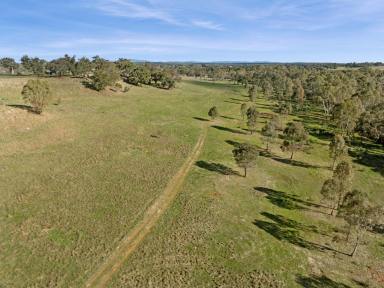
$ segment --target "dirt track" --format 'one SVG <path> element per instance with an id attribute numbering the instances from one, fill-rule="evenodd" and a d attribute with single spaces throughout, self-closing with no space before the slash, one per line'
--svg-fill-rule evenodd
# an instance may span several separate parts
<path id="1" fill-rule="evenodd" d="M 149 208 L 144 215 L 143 219 L 137 224 L 121 242 L 106 260 L 86 282 L 85 287 L 106 287 L 108 283 L 116 272 L 118 271 L 127 259 L 135 250 L 154 226 L 171 204 L 179 192 L 186 177 L 196 161 L 203 147 L 207 133 L 207 127 L 205 126 L 203 131 L 196 144 L 192 152 L 180 169 L 171 180 L 163 192 L 153 204 Z"/>

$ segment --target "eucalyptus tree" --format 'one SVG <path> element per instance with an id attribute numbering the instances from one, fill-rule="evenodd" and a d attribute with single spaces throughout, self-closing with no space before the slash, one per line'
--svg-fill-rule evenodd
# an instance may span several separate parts
<path id="1" fill-rule="evenodd" d="M 331 141 L 329 145 L 329 154 L 333 161 L 332 164 L 332 170 L 334 170 L 337 159 L 338 160 L 345 155 L 346 155 L 348 149 L 345 143 L 345 141 L 342 135 L 338 134 L 335 134 Z"/>
<path id="2" fill-rule="evenodd" d="M 269 144 L 274 142 L 274 140 L 278 137 L 278 133 L 275 126 L 273 121 L 268 121 L 263 128 L 262 127 L 261 133 L 263 137 L 263 140 L 266 144 L 266 150 L 269 151 Z"/>
<path id="3" fill-rule="evenodd" d="M 331 203 L 331 215 L 334 215 L 334 212 L 338 210 L 340 206 L 345 195 L 350 191 L 353 175 L 353 169 L 351 163 L 347 161 L 341 161 L 337 166 L 333 173 L 333 177 L 325 181 L 322 187 L 321 192 L 323 199 Z"/>
<path id="4" fill-rule="evenodd" d="M 259 156 L 259 152 L 255 146 L 248 144 L 240 144 L 232 151 L 233 155 L 234 158 L 238 166 L 244 169 L 244 177 L 247 177 L 247 169 L 248 169 L 255 166 L 257 162 L 257 160 Z"/>
<path id="5" fill-rule="evenodd" d="M 212 121 L 213 120 L 217 118 L 219 114 L 218 110 L 216 106 L 212 106 L 214 107 L 211 107 L 208 113 L 208 116 L 211 117 Z"/>
<path id="6" fill-rule="evenodd" d="M 367 194 L 362 192 L 358 190 L 353 190 L 345 195 L 343 202 L 340 208 L 339 216 L 343 217 L 348 224 L 356 231 L 356 239 L 354 244 L 353 249 L 349 256 L 353 257 L 354 256 L 361 242 L 361 239 L 363 239 L 367 230 L 372 229 L 374 225 L 378 224 L 380 220 L 383 216 L 383 208 L 380 206 L 375 206 L 370 203 L 368 199 Z M 350 235 L 350 229 L 348 233 Z"/>
<path id="7" fill-rule="evenodd" d="M 284 139 L 283 145 L 281 147 L 282 151 L 286 151 L 291 152 L 290 160 L 291 159 L 292 161 L 294 154 L 294 152 L 299 151 L 304 149 L 306 143 L 308 138 L 308 134 L 306 130 L 301 122 L 289 122 L 283 133 Z"/>
<path id="8" fill-rule="evenodd" d="M 255 106 L 250 106 L 252 107 L 249 107 L 246 114 L 247 114 L 247 123 L 248 129 L 251 133 L 251 135 L 256 131 L 256 127 L 257 123 L 258 113 Z"/>

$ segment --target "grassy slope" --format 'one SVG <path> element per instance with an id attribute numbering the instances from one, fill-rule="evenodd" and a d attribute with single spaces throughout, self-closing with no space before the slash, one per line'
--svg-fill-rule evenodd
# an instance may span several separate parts
<path id="1" fill-rule="evenodd" d="M 50 106 L 43 116 L 32 115 L 20 109 L 1 106 L 2 136 L 0 144 L 1 235 L 0 284 L 18 288 L 26 285 L 72 287 L 81 284 L 127 232 L 162 190 L 189 153 L 199 135 L 201 123 L 193 119 L 195 111 L 208 109 L 211 101 L 221 96 L 221 91 L 208 92 L 202 87 L 184 84 L 172 91 L 165 91 L 152 88 L 133 88 L 127 95 L 119 95 L 107 92 L 100 94 L 84 88 L 74 79 L 50 79 L 50 84 L 55 92 L 54 103 L 61 96 L 61 105 Z M 1 82 L 2 102 L 6 104 L 22 104 L 20 97 L 21 88 L 26 79 L 11 78 Z"/>
<path id="2" fill-rule="evenodd" d="M 154 198 L 158 195 L 181 164 L 198 137 L 201 121 L 192 117 L 204 117 L 210 106 L 217 105 L 222 115 L 210 130 L 204 152 L 175 203 L 152 233 L 115 278 L 109 287 L 161 286 L 182 287 L 249 286 L 255 283 L 269 283 L 273 277 L 284 281 L 290 287 L 344 287 L 340 282 L 353 286 L 352 278 L 365 280 L 369 275 L 367 265 L 375 269 L 384 258 L 382 251 L 383 239 L 376 235 L 369 235 L 368 245 L 364 245 L 355 260 L 332 251 L 324 251 L 315 243 L 346 251 L 351 247 L 332 242 L 333 229 L 343 225 L 318 212 L 324 210 L 299 201 L 319 202 L 321 182 L 331 175 L 325 167 L 329 164 L 326 141 L 313 137 L 314 147 L 309 153 L 297 153 L 295 166 L 283 161 L 289 156 L 279 152 L 278 143 L 273 146 L 274 157 L 261 157 L 257 168 L 252 170 L 247 180 L 234 174 L 237 170 L 232 159 L 232 141 L 243 142 L 248 141 L 262 146 L 260 135 L 243 135 L 238 118 L 240 103 L 247 100 L 242 88 L 229 85 L 185 80 L 174 91 L 164 91 L 150 88 L 133 88 L 127 95 L 117 95 L 107 92 L 101 94 L 85 89 L 71 79 L 52 80 L 51 84 L 56 92 L 54 98 L 61 97 L 63 102 L 58 106 L 50 106 L 43 118 L 25 113 L 17 114 L 15 122 L 7 121 L 12 129 L 4 129 L 0 143 L 1 232 L 0 282 L 4 286 L 21 287 L 26 285 L 72 287 L 79 286 L 131 227 Z M 355 186 L 369 191 L 372 197 L 383 203 L 383 177 L 369 167 L 356 164 Z M 19 100 L 20 83 L 6 82 L 2 80 L 0 84 L 2 102 L 15 105 Z M 270 113 L 271 105 L 259 98 L 258 109 Z M 322 272 L 326 276 L 322 278 L 310 275 Z"/>
<path id="3" fill-rule="evenodd" d="M 307 153 L 297 153 L 294 164 L 284 161 L 289 156 L 280 152 L 278 142 L 273 147 L 274 157 L 261 157 L 257 168 L 252 171 L 247 179 L 235 175 L 238 170 L 233 161 L 231 153 L 233 142 L 250 142 L 263 147 L 259 134 L 252 136 L 242 134 L 239 118 L 240 103 L 247 100 L 242 89 L 238 88 L 231 96 L 215 102 L 223 116 L 214 125 L 231 129 L 210 128 L 204 152 L 176 202 L 155 230 L 127 263 L 125 268 L 116 276 L 110 287 L 247 287 L 269 287 L 272 278 L 281 280 L 289 287 L 351 287 L 358 286 L 356 281 L 368 281 L 372 286 L 380 284 L 368 278 L 379 278 L 375 271 L 380 271 L 384 259 L 382 251 L 383 240 L 381 236 L 370 234 L 366 245 L 361 248 L 357 257 L 353 259 L 335 251 L 349 252 L 352 247 L 344 242 L 334 243 L 335 230 L 340 229 L 344 224 L 323 213 L 328 211 L 310 203 L 319 203 L 320 197 L 319 193 L 323 180 L 330 176 L 327 141 L 312 137 L 313 149 Z M 383 203 L 383 177 L 369 167 L 356 164 L 355 187 L 368 191 L 373 198 Z M 259 98 L 257 105 L 260 111 L 271 113 L 271 104 Z M 223 84 L 201 83 L 195 85 L 204 85 L 208 89 L 223 89 Z M 316 128 L 317 123 L 310 125 L 307 117 L 307 128 Z"/>

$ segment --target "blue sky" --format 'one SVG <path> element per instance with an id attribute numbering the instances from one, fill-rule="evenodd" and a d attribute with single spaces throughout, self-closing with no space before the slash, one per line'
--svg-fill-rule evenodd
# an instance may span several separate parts
<path id="1" fill-rule="evenodd" d="M 321 62 L 384 61 L 384 0 L 177 0 L 10 0 L 0 0 L 0 57 L 8 56 L 18 58 L 25 54 L 51 59 L 67 53 L 78 57 L 99 55 L 108 59 L 125 58 L 162 61 L 246 61 Z"/>

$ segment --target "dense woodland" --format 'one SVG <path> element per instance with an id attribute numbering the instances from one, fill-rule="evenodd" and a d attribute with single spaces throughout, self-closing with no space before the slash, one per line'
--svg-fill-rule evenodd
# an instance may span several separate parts
<path id="1" fill-rule="evenodd" d="M 298 113 L 314 108 L 319 110 L 323 115 L 327 124 L 335 128 L 336 132 L 343 135 L 351 141 L 356 132 L 361 136 L 369 138 L 374 141 L 384 144 L 384 70 L 374 69 L 376 65 L 368 66 L 364 64 L 349 64 L 337 70 L 338 66 L 326 64 L 314 64 L 312 65 L 188 65 L 173 66 L 179 74 L 194 77 L 199 77 L 217 80 L 229 80 L 249 88 L 251 97 L 256 97 L 259 92 L 268 98 L 278 102 L 278 111 L 283 114 Z"/>

